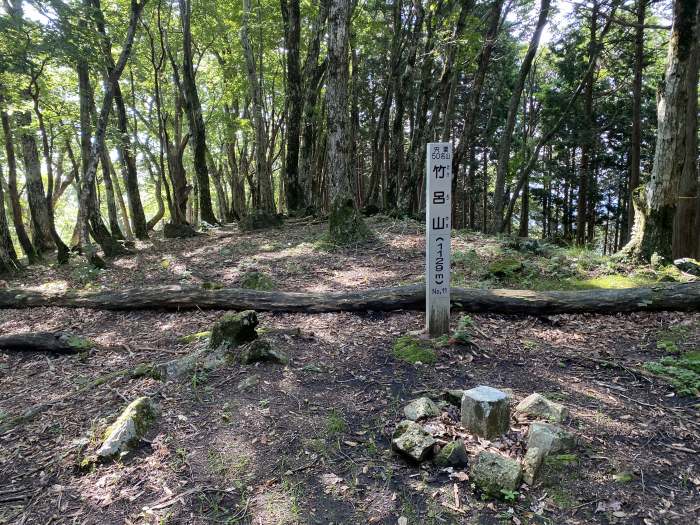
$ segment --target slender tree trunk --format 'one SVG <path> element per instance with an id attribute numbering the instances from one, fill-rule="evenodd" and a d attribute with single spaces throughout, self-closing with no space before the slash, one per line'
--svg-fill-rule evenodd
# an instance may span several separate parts
<path id="1" fill-rule="evenodd" d="M 101 162 L 100 162 L 102 171 L 108 210 L 108 217 L 109 227 L 112 237 L 117 240 L 124 240 L 124 235 L 121 230 L 119 223 L 114 189 L 107 159 L 107 153 L 103 149 Z M 128 221 L 128 216 L 124 218 Z"/>
<path id="2" fill-rule="evenodd" d="M 5 199 L 3 186 L 4 184 L 4 176 L 2 166 L 0 166 L 0 274 L 17 271 L 21 269 L 14 247 L 10 233 L 9 226 L 5 209 Z"/>
<path id="3" fill-rule="evenodd" d="M 190 29 L 191 4 L 190 0 L 179 0 L 180 14 L 180 19 L 183 37 L 182 88 L 189 125 L 191 138 L 190 139 L 195 173 L 197 181 L 200 217 L 204 221 L 210 224 L 218 224 L 213 211 L 211 199 L 209 179 L 206 158 L 206 133 L 199 96 L 195 80 L 193 61 L 191 27 Z"/>
<path id="4" fill-rule="evenodd" d="M 648 0 L 637 0 L 637 26 L 635 32 L 635 48 L 633 88 L 632 121 L 631 137 L 629 184 L 629 192 L 628 203 L 632 203 L 632 194 L 638 188 L 640 181 L 641 137 L 641 114 L 643 75 L 644 69 L 644 26 L 646 15 L 646 8 Z M 631 235 L 635 216 L 634 206 L 628 204 L 628 230 L 625 235 L 628 239 Z"/>
<path id="5" fill-rule="evenodd" d="M 38 255 L 27 233 L 24 223 L 20 197 L 17 186 L 17 175 L 16 158 L 13 140 L 12 139 L 12 130 L 8 114 L 3 107 L 0 117 L 2 123 L 6 156 L 8 167 L 8 180 L 7 182 L 14 227 L 19 243 L 27 258 L 29 264 L 35 263 L 38 259 Z"/>
<path id="6" fill-rule="evenodd" d="M 528 49 L 521 65 L 517 80 L 512 92 L 509 104 L 505 130 L 500 141 L 495 186 L 494 199 L 493 232 L 500 231 L 505 203 L 505 188 L 509 162 L 513 131 L 515 126 L 521 96 L 533 62 L 538 50 L 540 38 L 547 21 L 551 0 L 541 0 L 540 10 L 537 24 L 530 41 Z"/>
<path id="7" fill-rule="evenodd" d="M 271 173 L 267 169 L 266 155 L 267 145 L 267 138 L 266 125 L 263 114 L 263 103 L 262 88 L 258 75 L 255 57 L 249 35 L 249 21 L 251 10 L 250 0 L 243 0 L 243 17 L 240 35 L 244 53 L 249 91 L 253 107 L 253 121 L 255 132 L 255 151 L 257 183 L 259 187 L 259 194 L 260 202 L 255 204 L 261 209 L 271 213 L 275 212 Z"/>
<path id="8" fill-rule="evenodd" d="M 109 155 L 106 155 L 106 160 L 108 164 L 110 173 L 114 188 L 115 199 L 122 218 L 122 224 L 124 228 L 124 232 L 127 239 L 134 240 L 134 235 L 131 229 L 129 217 L 123 196 L 123 192 L 120 184 L 119 179 Z"/>

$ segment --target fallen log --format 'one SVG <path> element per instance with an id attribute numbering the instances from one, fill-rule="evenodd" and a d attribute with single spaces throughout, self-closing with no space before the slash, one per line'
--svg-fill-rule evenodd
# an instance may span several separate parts
<path id="1" fill-rule="evenodd" d="M 42 307 L 86 308 L 112 310 L 140 310 L 147 309 L 170 310 L 208 309 L 319 313 L 346 311 L 372 311 L 423 310 L 425 306 L 425 292 L 423 284 L 347 292 L 315 293 L 275 292 L 233 288 L 207 289 L 197 286 L 166 285 L 118 290 L 90 291 L 51 291 L 32 289 L 0 289 L 0 309 Z M 580 291 L 555 291 L 541 292 L 525 290 L 451 288 L 452 309 L 477 313 L 523 314 L 540 315 L 570 313 L 609 313 L 665 310 L 700 311 L 700 282 L 678 284 L 661 284 L 651 287 L 623 289 L 600 289 Z"/>
<path id="2" fill-rule="evenodd" d="M 76 336 L 72 334 L 61 332 L 37 332 L 35 333 L 23 333 L 10 335 L 0 336 L 0 350 L 17 351 L 28 351 L 49 352 L 67 354 L 79 353 L 88 350 L 94 346 L 92 342 L 84 338 Z"/>

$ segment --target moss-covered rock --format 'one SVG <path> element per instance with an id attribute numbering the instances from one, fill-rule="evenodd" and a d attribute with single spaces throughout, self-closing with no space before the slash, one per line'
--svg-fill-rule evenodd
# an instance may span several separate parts
<path id="1" fill-rule="evenodd" d="M 432 454 L 436 441 L 421 425 L 409 420 L 404 420 L 399 423 L 392 437 L 392 448 L 396 451 L 418 462 L 425 460 Z"/>
<path id="2" fill-rule="evenodd" d="M 210 348 L 217 348 L 223 345 L 230 347 L 234 347 L 251 341 L 257 338 L 256 328 L 258 324 L 256 312 L 252 310 L 247 310 L 242 312 L 226 314 L 214 324 L 210 338 L 209 344 Z"/>
<path id="3" fill-rule="evenodd" d="M 459 439 L 446 444 L 436 456 L 434 461 L 437 466 L 442 467 L 453 467 L 457 468 L 465 466 L 468 460 L 468 457 L 463 439 Z"/>
<path id="4" fill-rule="evenodd" d="M 549 400 L 538 393 L 534 393 L 524 399 L 516 406 L 515 411 L 536 418 L 544 419 L 556 422 L 563 422 L 568 415 L 568 409 L 564 406 L 558 403 Z"/>
<path id="5" fill-rule="evenodd" d="M 333 244 L 341 246 L 363 242 L 371 236 L 370 230 L 365 223 L 360 212 L 355 207 L 352 198 L 339 198 L 333 202 L 329 220 L 328 241 Z"/>
<path id="6" fill-rule="evenodd" d="M 395 357 L 404 361 L 414 364 L 418 363 L 429 364 L 435 363 L 437 359 L 435 352 L 430 341 L 422 340 L 410 335 L 405 335 L 398 338 L 395 342 L 393 348 L 393 353 Z"/>
<path id="7" fill-rule="evenodd" d="M 252 231 L 273 228 L 277 228 L 283 226 L 283 215 L 261 210 L 254 210 L 239 221 L 239 228 L 243 231 Z"/>
<path id="8" fill-rule="evenodd" d="M 188 224 L 180 224 L 166 223 L 163 230 L 163 234 L 165 238 L 190 238 L 196 236 L 196 232 L 192 226 Z"/>
<path id="9" fill-rule="evenodd" d="M 489 495 L 499 496 L 505 491 L 515 491 L 519 486 L 522 479 L 522 469 L 519 463 L 512 459 L 499 454 L 485 451 L 481 451 L 477 456 L 475 461 L 472 465 L 471 472 L 471 478 L 478 487 Z"/>
<path id="10" fill-rule="evenodd" d="M 424 418 L 437 417 L 440 413 L 438 406 L 430 399 L 426 397 L 422 397 L 412 401 L 404 407 L 404 414 L 406 418 L 413 421 L 417 421 Z"/>
<path id="11" fill-rule="evenodd" d="M 157 410 L 156 406 L 149 397 L 143 396 L 131 402 L 115 421 L 104 433 L 103 441 L 97 452 L 97 457 L 103 459 L 112 458 L 126 453 L 138 445 L 151 427 L 157 416 Z"/>
<path id="12" fill-rule="evenodd" d="M 185 335 L 178 338 L 179 342 L 187 344 L 199 341 L 208 339 L 211 335 L 212 331 L 202 331 L 196 333 Z"/>
<path id="13" fill-rule="evenodd" d="M 261 339 L 257 339 L 240 348 L 238 356 L 239 361 L 243 364 L 251 364 L 257 362 L 271 362 L 286 365 L 290 362 L 287 353 L 273 347 L 269 340 Z"/>

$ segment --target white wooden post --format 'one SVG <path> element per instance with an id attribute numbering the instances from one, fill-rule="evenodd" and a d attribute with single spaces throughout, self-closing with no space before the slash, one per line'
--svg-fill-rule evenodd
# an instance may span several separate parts
<path id="1" fill-rule="evenodd" d="M 450 309 L 450 249 L 451 225 L 452 145 L 446 141 L 437 143 L 428 143 L 426 154 L 426 178 L 427 182 L 426 211 L 426 330 L 432 338 L 449 333 Z"/>

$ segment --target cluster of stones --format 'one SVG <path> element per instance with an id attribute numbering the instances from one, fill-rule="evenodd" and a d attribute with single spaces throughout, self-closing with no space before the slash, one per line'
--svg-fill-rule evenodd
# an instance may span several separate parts
<path id="1" fill-rule="evenodd" d="M 560 453 L 575 447 L 575 436 L 556 423 L 561 423 L 568 417 L 568 410 L 562 405 L 551 401 L 536 392 L 519 402 L 514 411 L 533 419 L 528 429 L 526 454 L 521 461 L 511 458 L 499 453 L 482 450 L 470 462 L 463 440 L 459 439 L 451 442 L 440 448 L 436 440 L 419 421 L 440 416 L 441 408 L 429 398 L 424 397 L 411 401 L 404 409 L 405 419 L 398 424 L 392 439 L 392 446 L 394 450 L 416 462 L 422 462 L 432 457 L 436 466 L 460 468 L 470 463 L 470 476 L 473 482 L 485 492 L 496 494 L 506 491 L 516 491 L 522 481 L 528 484 L 533 484 L 547 455 Z M 511 418 L 510 397 L 506 392 L 487 386 L 480 386 L 467 390 L 448 390 L 445 394 L 446 401 L 461 408 L 461 425 L 473 435 L 493 441 L 509 431 Z"/>

